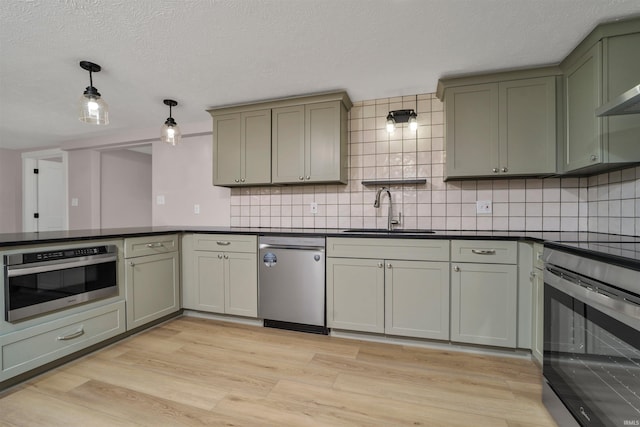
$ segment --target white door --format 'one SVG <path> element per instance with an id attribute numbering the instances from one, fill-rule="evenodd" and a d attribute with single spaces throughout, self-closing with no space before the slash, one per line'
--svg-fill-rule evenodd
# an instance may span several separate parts
<path id="1" fill-rule="evenodd" d="M 38 160 L 37 189 L 37 193 L 38 231 L 52 231 L 64 229 L 64 210 L 65 204 L 64 179 L 62 163 L 58 161 L 42 160 Z"/>
<path id="2" fill-rule="evenodd" d="M 22 211 L 24 232 L 30 232 L 64 230 L 68 228 L 67 217 L 67 153 L 61 150 L 54 149 L 34 152 L 27 152 L 22 154 L 23 164 L 23 202 Z"/>

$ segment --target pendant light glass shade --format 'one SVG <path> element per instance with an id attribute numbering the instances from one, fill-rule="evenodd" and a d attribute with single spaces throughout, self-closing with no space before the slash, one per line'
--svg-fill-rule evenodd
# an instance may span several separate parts
<path id="1" fill-rule="evenodd" d="M 87 87 L 80 99 L 79 104 L 79 120 L 90 124 L 103 125 L 109 124 L 109 117 L 108 104 L 102 99 L 100 94 L 96 88 L 92 85 L 92 72 L 98 72 L 102 69 L 99 65 L 86 61 L 80 61 L 80 67 L 90 72 L 90 86 Z"/>
<path id="2" fill-rule="evenodd" d="M 170 114 L 161 129 L 161 141 L 170 145 L 175 146 L 181 142 L 181 132 L 179 127 L 175 121 L 172 117 L 171 112 L 171 108 L 179 103 L 175 102 L 177 101 L 167 99 L 162 102 L 170 107 Z"/>

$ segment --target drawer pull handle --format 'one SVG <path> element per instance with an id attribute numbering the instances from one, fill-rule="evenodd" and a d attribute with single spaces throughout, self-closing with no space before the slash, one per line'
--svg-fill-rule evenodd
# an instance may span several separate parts
<path id="1" fill-rule="evenodd" d="M 155 242 L 157 243 L 149 243 L 145 246 L 149 248 L 155 248 L 164 246 L 163 245 L 163 243 L 159 242 Z"/>
<path id="2" fill-rule="evenodd" d="M 217 245 L 223 246 L 227 246 L 231 244 L 231 242 L 229 241 L 216 241 Z"/>
<path id="3" fill-rule="evenodd" d="M 480 255 L 495 255 L 496 251 L 493 249 L 488 250 L 472 249 L 472 253 Z"/>
<path id="4" fill-rule="evenodd" d="M 84 331 L 82 326 L 79 330 L 68 335 L 61 336 L 57 337 L 57 340 L 64 341 L 71 340 L 81 336 L 84 335 Z"/>

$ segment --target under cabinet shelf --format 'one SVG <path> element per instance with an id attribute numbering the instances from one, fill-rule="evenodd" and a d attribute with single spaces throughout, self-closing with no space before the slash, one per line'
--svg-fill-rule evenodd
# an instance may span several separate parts
<path id="1" fill-rule="evenodd" d="M 377 186 L 384 185 L 414 185 L 418 184 L 419 185 L 428 183 L 426 178 L 413 178 L 411 179 L 387 179 L 365 180 L 362 181 L 362 185 L 367 186 L 373 185 Z"/>

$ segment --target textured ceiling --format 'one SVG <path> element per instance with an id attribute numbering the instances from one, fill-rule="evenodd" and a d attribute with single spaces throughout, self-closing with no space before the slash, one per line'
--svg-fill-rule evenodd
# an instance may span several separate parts
<path id="1" fill-rule="evenodd" d="M 179 124 L 208 121 L 207 107 L 345 88 L 354 101 L 435 91 L 439 76 L 557 63 L 598 23 L 640 13 L 640 0 L 135 0 L 0 0 L 0 148 L 55 147 L 66 141 L 103 137 L 133 130 L 160 127 L 169 112 L 161 100 L 172 97 L 180 103 L 173 114 Z M 77 103 L 88 81 L 88 73 L 77 66 L 80 59 L 99 63 L 104 70 L 94 75 L 94 83 L 110 107 L 111 124 L 102 128 L 77 121 Z"/>

